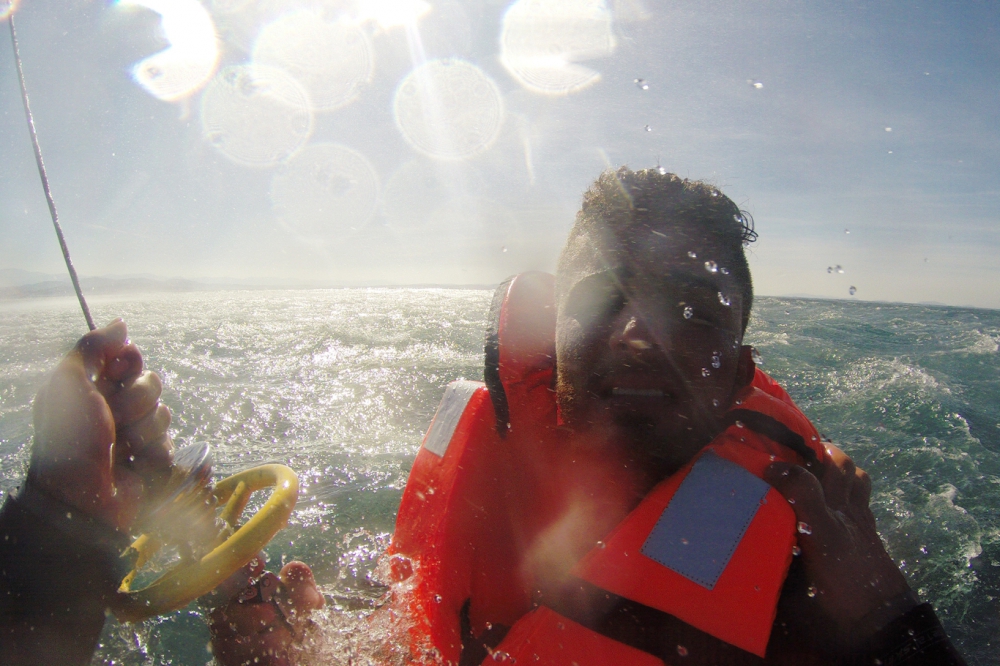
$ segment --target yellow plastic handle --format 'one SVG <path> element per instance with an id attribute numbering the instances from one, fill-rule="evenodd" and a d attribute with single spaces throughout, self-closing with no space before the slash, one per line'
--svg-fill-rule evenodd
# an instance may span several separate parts
<path id="1" fill-rule="evenodd" d="M 130 589 L 136 573 L 162 545 L 158 540 L 147 535 L 140 536 L 130 547 L 137 556 L 135 567 L 124 579 L 112 605 L 113 612 L 121 622 L 135 622 L 172 611 L 209 592 L 253 558 L 286 523 L 296 503 L 298 492 L 298 480 L 293 470 L 283 465 L 269 464 L 243 471 L 218 482 L 213 490 L 219 505 L 225 505 L 220 516 L 233 529 L 253 492 L 273 486 L 272 494 L 263 507 L 229 537 L 199 560 L 178 565 L 146 587 L 136 590 Z"/>

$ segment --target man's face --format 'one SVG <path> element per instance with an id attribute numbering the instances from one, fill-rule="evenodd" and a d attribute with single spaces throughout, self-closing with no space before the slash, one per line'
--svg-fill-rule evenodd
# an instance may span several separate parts
<path id="1" fill-rule="evenodd" d="M 687 224 L 633 239 L 628 255 L 618 268 L 586 277 L 575 284 L 567 294 L 557 322 L 558 385 L 559 399 L 567 423 L 578 430 L 590 431 L 660 460 L 671 471 L 683 465 L 716 434 L 716 421 L 728 407 L 735 388 L 740 347 L 743 305 L 738 285 L 717 242 Z"/>

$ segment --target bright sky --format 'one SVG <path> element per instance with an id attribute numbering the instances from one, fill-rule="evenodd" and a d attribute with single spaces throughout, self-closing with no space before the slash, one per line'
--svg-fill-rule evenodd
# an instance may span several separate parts
<path id="1" fill-rule="evenodd" d="M 16 13 L 24 69 L 42 150 L 70 248 L 81 275 L 151 274 L 166 277 L 312 280 L 338 284 L 491 283 L 525 269 L 551 269 L 585 187 L 607 166 L 655 167 L 715 183 L 755 217 L 761 237 L 750 259 L 758 294 L 851 298 L 917 302 L 1000 307 L 1000 6 L 991 2 L 881 3 L 802 0 L 766 3 L 557 0 L 359 0 L 351 2 L 299 0 L 125 0 L 119 2 L 31 0 Z M 63 271 L 25 128 L 6 25 L 0 35 L 0 267 L 54 273 Z"/>

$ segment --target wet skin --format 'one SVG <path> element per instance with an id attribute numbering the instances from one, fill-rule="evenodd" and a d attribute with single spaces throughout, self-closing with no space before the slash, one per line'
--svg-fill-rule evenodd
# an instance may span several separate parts
<path id="1" fill-rule="evenodd" d="M 711 238 L 694 239 L 690 230 L 680 227 L 649 234 L 648 242 L 636 243 L 625 266 L 583 279 L 570 290 L 557 319 L 558 391 L 564 418 L 572 428 L 596 434 L 603 441 L 621 442 L 651 460 L 662 474 L 671 474 L 687 462 L 720 431 L 718 421 L 729 405 L 738 386 L 743 306 L 738 284 L 722 259 L 725 255 Z"/>
<path id="2" fill-rule="evenodd" d="M 167 432 L 171 417 L 168 408 L 159 402 L 162 386 L 157 374 L 144 370 L 142 357 L 137 347 L 128 340 L 126 325 L 119 319 L 85 335 L 46 379 L 33 404 L 35 433 L 28 478 L 42 491 L 87 515 L 101 519 L 109 525 L 124 531 L 130 527 L 153 485 L 168 472 L 174 446 Z"/>

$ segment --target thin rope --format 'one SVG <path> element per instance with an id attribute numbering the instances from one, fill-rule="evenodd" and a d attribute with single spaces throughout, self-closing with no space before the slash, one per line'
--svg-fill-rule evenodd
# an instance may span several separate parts
<path id="1" fill-rule="evenodd" d="M 37 137 L 26 89 L 16 34 L 13 13 L 8 18 L 11 38 L 23 105 L 31 139 L 37 166 L 53 224 L 72 283 L 87 323 L 90 330 L 95 330 L 96 326 L 82 292 L 77 274 L 70 257 L 69 250 L 59 223 L 56 207 L 51 192 Z"/>

